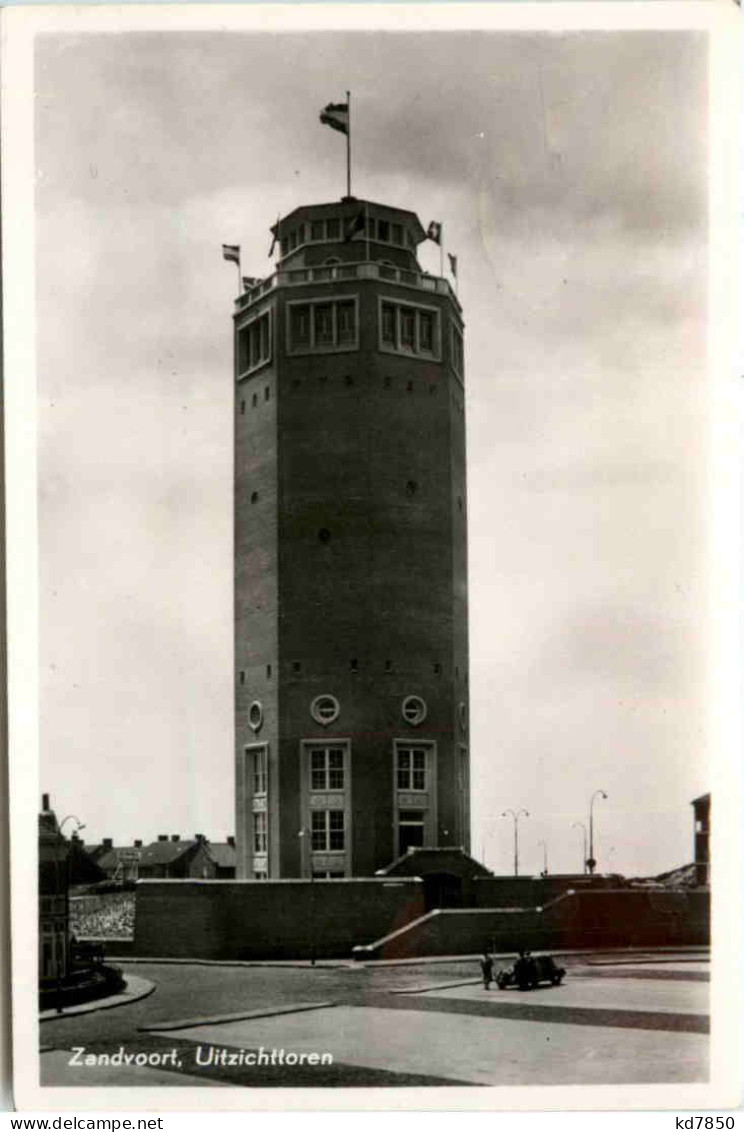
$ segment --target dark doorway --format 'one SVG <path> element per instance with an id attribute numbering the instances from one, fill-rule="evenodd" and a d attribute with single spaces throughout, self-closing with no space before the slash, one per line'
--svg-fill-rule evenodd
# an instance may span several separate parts
<path id="1" fill-rule="evenodd" d="M 454 874 L 443 872 L 425 874 L 423 878 L 425 904 L 427 911 L 437 908 L 447 908 L 462 907 L 463 902 L 462 885 L 462 878 Z"/>

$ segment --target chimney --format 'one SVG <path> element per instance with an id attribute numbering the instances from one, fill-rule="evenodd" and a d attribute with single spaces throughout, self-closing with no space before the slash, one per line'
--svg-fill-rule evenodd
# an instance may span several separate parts
<path id="1" fill-rule="evenodd" d="M 113 838 L 104 838 L 102 843 L 104 850 L 109 850 L 113 848 Z"/>
<path id="2" fill-rule="evenodd" d="M 165 834 L 159 834 L 158 837 L 158 842 L 167 842 L 169 837 Z"/>
<path id="3" fill-rule="evenodd" d="M 42 812 L 50 812 L 50 797 L 49 793 L 44 793 L 42 796 Z"/>
<path id="4" fill-rule="evenodd" d="M 142 848 L 143 843 L 141 839 L 135 839 L 133 843 L 134 847 L 137 848 Z"/>
<path id="5" fill-rule="evenodd" d="M 228 835 L 227 840 L 227 844 L 232 847 L 234 848 L 235 846 L 235 836 L 233 835 Z"/>
<path id="6" fill-rule="evenodd" d="M 176 833 L 171 835 L 171 842 L 176 843 L 180 841 L 180 835 Z"/>

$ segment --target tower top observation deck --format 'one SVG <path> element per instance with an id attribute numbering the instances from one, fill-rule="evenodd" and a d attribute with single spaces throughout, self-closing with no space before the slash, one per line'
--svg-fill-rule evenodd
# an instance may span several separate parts
<path id="1" fill-rule="evenodd" d="M 236 299 L 236 313 L 240 313 L 277 287 L 349 279 L 383 279 L 417 289 L 447 295 L 461 318 L 461 306 L 448 280 L 421 270 L 416 249 L 428 236 L 416 214 L 411 211 L 353 197 L 344 197 L 340 201 L 300 206 L 271 226 L 270 230 L 280 252 L 275 273 L 262 280 L 258 280 Z"/>

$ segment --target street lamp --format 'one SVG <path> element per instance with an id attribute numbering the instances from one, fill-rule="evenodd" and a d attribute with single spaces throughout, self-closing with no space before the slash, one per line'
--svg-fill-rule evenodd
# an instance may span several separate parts
<path id="1" fill-rule="evenodd" d="M 587 833 L 586 826 L 581 822 L 572 822 L 572 828 L 580 828 L 582 831 L 583 844 L 582 861 L 582 865 L 583 873 L 586 874 L 587 870 Z"/>
<path id="2" fill-rule="evenodd" d="M 316 959 L 315 954 L 315 918 L 314 913 L 315 909 L 313 864 L 312 853 L 312 838 L 311 831 L 304 827 L 297 834 L 298 838 L 302 839 L 309 836 L 308 849 L 309 870 L 310 882 L 310 899 L 309 922 L 310 948 L 310 958 L 311 966 L 315 966 Z"/>
<path id="3" fill-rule="evenodd" d="M 544 840 L 539 840 L 537 844 L 543 846 L 543 852 L 544 866 L 542 875 L 546 877 L 548 876 L 548 863 L 547 842 Z"/>
<path id="4" fill-rule="evenodd" d="M 54 933 L 55 942 L 56 974 L 56 1011 L 58 1015 L 63 1012 L 62 1003 L 62 962 L 67 946 L 68 916 L 67 885 L 65 889 L 65 915 L 63 921 L 65 925 L 65 946 L 64 951 L 60 949 L 56 929 Z M 62 831 L 65 824 L 71 820 L 75 822 L 75 832 L 78 833 L 86 827 L 75 815 L 69 814 L 57 825 L 55 847 L 55 901 L 59 898 L 61 886 L 60 881 L 60 849 L 64 841 Z M 58 922 L 55 917 L 54 924 Z"/>
<path id="5" fill-rule="evenodd" d="M 514 875 L 519 876 L 518 865 L 518 824 L 520 815 L 529 816 L 528 810 L 522 808 L 516 812 L 512 809 L 508 809 L 501 814 L 501 817 L 512 816 L 514 824 Z"/>
<path id="6" fill-rule="evenodd" d="M 589 856 L 586 863 L 590 874 L 593 874 L 597 863 L 594 854 L 593 823 L 593 811 L 594 803 L 597 797 L 601 797 L 606 800 L 608 796 L 604 790 L 598 789 L 593 794 L 590 801 L 589 814 Z"/>

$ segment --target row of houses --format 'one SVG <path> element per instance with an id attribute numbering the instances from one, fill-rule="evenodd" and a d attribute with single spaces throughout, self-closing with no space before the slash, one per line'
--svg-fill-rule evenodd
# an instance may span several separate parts
<path id="1" fill-rule="evenodd" d="M 100 844 L 87 845 L 78 835 L 72 834 L 69 847 L 69 872 L 70 884 L 86 884 L 104 880 L 121 882 L 142 879 L 196 878 L 201 879 L 231 879 L 235 877 L 236 867 L 235 838 L 229 836 L 225 842 L 211 842 L 202 834 L 196 834 L 191 838 L 184 838 L 179 834 L 160 834 L 156 840 L 146 844 L 137 838 L 130 846 L 114 845 L 112 838 L 104 838 Z"/>

